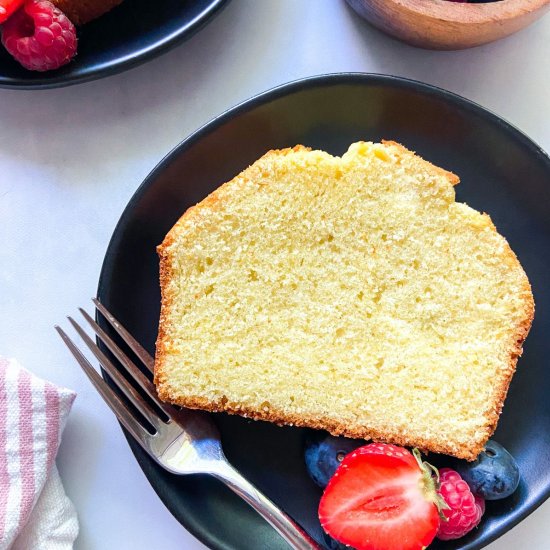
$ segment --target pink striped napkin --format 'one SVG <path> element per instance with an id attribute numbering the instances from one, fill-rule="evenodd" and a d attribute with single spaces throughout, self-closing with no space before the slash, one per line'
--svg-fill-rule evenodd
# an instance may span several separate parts
<path id="1" fill-rule="evenodd" d="M 78 533 L 78 522 L 74 506 L 65 494 L 55 463 L 62 432 L 76 394 L 70 390 L 58 387 L 35 376 L 23 368 L 16 361 L 0 358 L 0 550 L 9 549 L 24 550 L 35 549 L 60 550 L 71 549 Z"/>

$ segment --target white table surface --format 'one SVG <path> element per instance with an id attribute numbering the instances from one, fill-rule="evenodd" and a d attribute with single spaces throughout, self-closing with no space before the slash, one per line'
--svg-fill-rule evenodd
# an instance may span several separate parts
<path id="1" fill-rule="evenodd" d="M 79 392 L 63 440 L 58 463 L 67 491 L 79 511 L 81 530 L 76 549 L 200 549 L 205 547 L 181 527 L 161 503 L 134 460 L 115 419 L 72 360 L 52 328 L 95 295 L 100 268 L 109 239 L 122 210 L 144 177 L 173 146 L 213 117 L 254 94 L 293 79 L 330 72 L 361 71 L 401 75 L 440 86 L 478 102 L 518 126 L 545 149 L 550 151 L 550 15 L 514 36 L 494 44 L 459 52 L 434 52 L 415 49 L 386 37 L 363 22 L 340 0 L 233 0 L 220 15 L 189 41 L 157 59 L 126 73 L 75 87 L 38 92 L 0 90 L 0 354 L 15 357 L 33 372 Z M 550 501 L 491 546 L 491 550 L 525 548 L 534 550 L 550 548 Z"/>

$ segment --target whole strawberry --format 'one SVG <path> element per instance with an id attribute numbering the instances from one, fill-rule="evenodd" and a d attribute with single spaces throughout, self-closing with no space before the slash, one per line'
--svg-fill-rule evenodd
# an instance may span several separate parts
<path id="1" fill-rule="evenodd" d="M 60 10 L 47 0 L 27 0 L 22 8 L 15 12 L 4 24 L 2 28 L 2 42 L 10 54 L 26 68 L 30 70 L 43 71 L 55 69 L 69 62 L 76 55 L 77 43 L 76 31 L 73 24 Z"/>
<path id="2" fill-rule="evenodd" d="M 439 493 L 450 508 L 441 510 L 447 521 L 441 521 L 437 534 L 437 538 L 444 540 L 448 540 L 460 538 L 470 531 L 479 524 L 485 509 L 485 503 L 483 498 L 472 494 L 468 485 L 455 470 L 444 468 L 439 471 L 439 482 L 440 484 Z"/>
<path id="3" fill-rule="evenodd" d="M 322 527 L 333 539 L 359 550 L 422 550 L 432 542 L 438 530 L 440 521 L 439 508 L 445 505 L 436 491 L 433 467 L 421 461 L 419 451 L 413 451 L 414 455 L 406 449 L 394 445 L 375 443 L 358 448 L 345 457 L 326 487 L 319 506 L 319 517 Z"/>

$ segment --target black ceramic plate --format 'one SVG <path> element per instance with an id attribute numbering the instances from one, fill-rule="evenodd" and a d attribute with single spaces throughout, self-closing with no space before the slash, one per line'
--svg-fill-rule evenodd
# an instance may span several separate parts
<path id="1" fill-rule="evenodd" d="M 119 72 L 149 60 L 189 37 L 208 21 L 228 0 L 195 0 L 191 1 L 171 0 L 125 0 L 121 5 L 94 21 L 78 28 L 78 54 L 72 62 L 57 70 L 41 73 L 26 70 L 10 56 L 0 44 L 0 87 L 26 89 L 53 88 L 88 81 Z"/>
<path id="2" fill-rule="evenodd" d="M 537 305 L 536 318 L 511 388 L 495 438 L 507 447 L 518 460 L 523 479 L 517 493 L 504 501 L 487 503 L 487 513 L 478 530 L 457 542 L 434 543 L 432 548 L 480 548 L 501 535 L 541 504 L 550 495 L 550 398 L 550 377 L 546 371 L 550 352 L 550 293 L 547 282 L 550 271 L 550 158 L 527 137 L 491 113 L 456 95 L 416 82 L 378 75 L 342 74 L 312 78 L 282 86 L 243 103 L 203 127 L 172 151 L 142 184 L 123 213 L 107 252 L 98 289 L 99 298 L 153 353 L 159 312 L 158 260 L 154 249 L 181 214 L 270 149 L 302 144 L 341 155 L 354 140 L 393 139 L 418 152 L 423 157 L 460 175 L 462 181 L 457 190 L 457 199 L 488 213 L 515 250 L 531 281 Z M 322 537 L 315 514 L 321 492 L 307 476 L 302 457 L 303 430 L 218 414 L 214 417 L 220 429 L 227 456 L 238 469 L 318 539 Z M 284 542 L 251 509 L 214 480 L 202 477 L 179 478 L 162 471 L 131 441 L 136 458 L 161 499 L 183 525 L 211 548 L 229 550 L 287 549 Z"/>

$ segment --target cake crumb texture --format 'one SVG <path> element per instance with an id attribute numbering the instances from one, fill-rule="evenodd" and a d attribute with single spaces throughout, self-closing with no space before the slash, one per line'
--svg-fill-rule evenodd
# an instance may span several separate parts
<path id="1" fill-rule="evenodd" d="M 183 215 L 159 246 L 162 304 L 155 362 L 155 381 L 161 399 L 187 407 L 229 412 L 277 423 L 325 429 L 331 433 L 408 445 L 473 461 L 495 429 L 516 363 L 533 319 L 534 302 L 526 274 L 505 239 L 496 230 L 489 216 L 455 201 L 456 175 L 434 166 L 395 142 L 358 142 L 341 157 L 303 147 L 271 151 Z"/>

